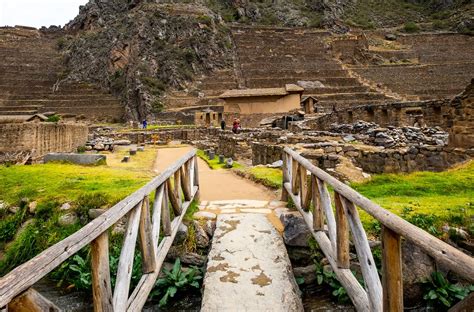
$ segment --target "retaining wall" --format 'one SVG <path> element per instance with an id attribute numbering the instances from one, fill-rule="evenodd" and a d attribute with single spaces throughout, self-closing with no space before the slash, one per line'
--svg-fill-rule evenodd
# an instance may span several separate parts
<path id="1" fill-rule="evenodd" d="M 49 152 L 68 152 L 75 151 L 77 147 L 85 145 L 88 137 L 88 128 L 85 124 L 53 123 L 14 123 L 12 124 L 0 124 L 0 163 L 11 161 L 16 162 L 18 156 L 29 157 L 34 161 L 39 159 Z"/>

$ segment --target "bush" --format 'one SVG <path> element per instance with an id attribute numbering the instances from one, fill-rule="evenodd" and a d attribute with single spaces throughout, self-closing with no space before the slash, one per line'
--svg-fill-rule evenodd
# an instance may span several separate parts
<path id="1" fill-rule="evenodd" d="M 408 33 L 414 33 L 419 31 L 420 29 L 418 25 L 416 23 L 412 22 L 406 22 L 404 25 L 404 31 Z"/>
<path id="2" fill-rule="evenodd" d="M 60 116 L 55 114 L 56 115 L 52 115 L 48 117 L 47 122 L 59 122 L 61 118 Z"/>
<path id="3" fill-rule="evenodd" d="M 474 284 L 467 287 L 462 287 L 451 284 L 440 272 L 433 272 L 430 278 L 424 281 L 425 290 L 425 294 L 423 298 L 427 302 L 429 307 L 440 307 L 441 311 L 443 306 L 447 308 L 452 306 L 456 303 L 464 299 L 470 292 L 474 291 Z"/>
<path id="4" fill-rule="evenodd" d="M 103 193 L 98 192 L 96 193 L 87 193 L 80 195 L 77 201 L 77 205 L 76 212 L 81 220 L 81 221 L 86 222 L 89 220 L 88 211 L 91 209 L 97 209 L 101 208 L 109 203 L 109 197 Z"/>

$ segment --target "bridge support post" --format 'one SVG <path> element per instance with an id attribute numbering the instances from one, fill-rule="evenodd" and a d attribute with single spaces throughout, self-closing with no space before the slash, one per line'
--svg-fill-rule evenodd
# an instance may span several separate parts
<path id="1" fill-rule="evenodd" d="M 92 279 L 93 301 L 94 311 L 101 312 L 113 311 L 112 287 L 111 286 L 109 262 L 109 250 L 108 233 L 106 230 L 91 243 L 91 257 Z"/>
<path id="2" fill-rule="evenodd" d="M 287 153 L 283 152 L 282 155 L 282 159 L 283 163 L 282 168 L 283 175 L 282 190 L 281 201 L 288 202 L 289 196 L 289 195 L 285 187 L 284 186 L 285 183 L 290 182 L 289 174 L 288 169 L 288 161 L 289 155 L 288 157 Z"/>
<path id="3" fill-rule="evenodd" d="M 403 311 L 403 287 L 402 266 L 401 243 L 401 238 L 399 234 L 384 226 L 382 228 L 382 273 L 383 295 L 383 311 L 398 312 Z"/>

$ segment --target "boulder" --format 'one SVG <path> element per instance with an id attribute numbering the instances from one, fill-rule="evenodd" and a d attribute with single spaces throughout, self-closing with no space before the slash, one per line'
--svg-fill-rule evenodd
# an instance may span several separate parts
<path id="1" fill-rule="evenodd" d="M 393 41 L 397 40 L 397 36 L 394 34 L 386 34 L 385 37 L 386 40 Z"/>
<path id="2" fill-rule="evenodd" d="M 63 210 L 69 210 L 73 207 L 69 204 L 71 203 L 66 203 L 68 202 L 64 203 L 65 204 L 61 205 L 60 209 Z"/>
<path id="3" fill-rule="evenodd" d="M 404 241 L 402 245 L 403 265 L 403 279 L 404 299 L 404 303 L 406 307 L 409 307 L 418 305 L 420 300 L 423 296 L 423 289 L 421 281 L 430 277 L 431 273 L 436 270 L 435 263 L 431 257 L 422 251 L 419 247 L 408 241 Z"/>
<path id="4" fill-rule="evenodd" d="M 30 214 L 34 214 L 36 210 L 37 206 L 37 202 L 35 201 L 33 201 L 29 203 L 28 206 L 28 210 Z"/>
<path id="5" fill-rule="evenodd" d="M 198 221 L 193 221 L 193 223 L 195 231 L 195 236 L 196 244 L 198 248 L 207 248 L 209 245 L 210 241 L 208 236 L 206 232 L 203 227 L 202 227 Z"/>
<path id="6" fill-rule="evenodd" d="M 94 219 L 98 217 L 103 214 L 106 210 L 107 209 L 89 209 L 88 213 L 89 217 L 89 218 Z"/>
<path id="7" fill-rule="evenodd" d="M 304 284 L 311 284 L 315 282 L 316 280 L 316 265 L 312 264 L 307 266 L 301 267 L 294 267 L 293 270 L 294 276 L 297 278 L 303 278 L 304 280 Z"/>
<path id="8" fill-rule="evenodd" d="M 214 220 L 218 217 L 217 216 L 215 213 L 204 211 L 198 211 L 200 212 L 196 212 L 193 216 L 194 219 L 199 220 Z"/>
<path id="9" fill-rule="evenodd" d="M 232 168 L 233 166 L 233 162 L 232 158 L 228 158 L 226 162 L 226 168 Z"/>
<path id="10" fill-rule="evenodd" d="M 178 258 L 179 258 L 182 264 L 193 265 L 198 266 L 202 266 L 204 265 L 206 261 L 206 257 L 192 252 L 186 252 L 175 246 L 172 246 L 169 251 L 166 257 L 167 260 L 174 263 L 177 257 Z"/>
<path id="11" fill-rule="evenodd" d="M 175 245 L 179 245 L 184 242 L 188 235 L 188 228 L 185 224 L 181 223 L 178 228 L 177 235 L 176 233 L 175 239 L 173 243 Z"/>
<path id="12" fill-rule="evenodd" d="M 115 140 L 113 144 L 116 145 L 130 145 L 131 143 L 131 141 L 130 140 L 126 140 L 122 139 L 124 140 Z"/>
<path id="13" fill-rule="evenodd" d="M 71 212 L 72 213 L 67 213 L 59 217 L 58 223 L 63 226 L 73 225 L 79 221 L 79 219 L 76 214 Z"/>
<path id="14" fill-rule="evenodd" d="M 214 220 L 207 220 L 203 226 L 204 229 L 209 237 L 213 237 L 216 227 L 216 221 Z"/>
<path id="15" fill-rule="evenodd" d="M 283 236 L 285 244 L 289 246 L 304 247 L 308 247 L 308 239 L 312 236 L 304 221 L 302 217 L 294 213 L 287 213 L 280 216 L 280 220 L 283 224 L 284 228 Z"/>
<path id="16" fill-rule="evenodd" d="M 272 163 L 273 164 L 268 164 L 267 167 L 270 168 L 281 168 L 283 165 L 283 161 L 281 160 L 279 160 Z"/>

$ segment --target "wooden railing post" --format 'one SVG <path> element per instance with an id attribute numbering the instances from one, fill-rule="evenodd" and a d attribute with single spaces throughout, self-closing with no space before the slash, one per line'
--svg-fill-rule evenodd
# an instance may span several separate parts
<path id="1" fill-rule="evenodd" d="M 334 193 L 335 199 L 336 214 L 337 236 L 337 263 L 339 268 L 346 269 L 350 269 L 349 244 L 349 228 L 348 223 L 341 200 L 340 195 L 336 192 Z"/>
<path id="2" fill-rule="evenodd" d="M 152 273 L 155 269 L 155 263 L 156 247 L 154 243 L 155 240 L 153 236 L 151 216 L 150 215 L 149 201 L 149 197 L 145 195 L 141 208 L 141 212 L 139 230 L 139 235 L 140 245 L 142 256 L 142 267 L 143 273 Z"/>
<path id="3" fill-rule="evenodd" d="M 298 175 L 299 175 L 300 195 L 301 207 L 302 205 L 303 210 L 308 211 L 310 207 L 311 197 L 311 188 L 308 184 L 307 171 L 305 167 L 301 165 L 300 164 Z"/>
<path id="4" fill-rule="evenodd" d="M 402 266 L 401 243 L 401 239 L 399 235 L 390 229 L 382 225 L 382 274 L 383 296 L 383 310 L 391 312 L 399 312 L 403 311 L 403 285 Z"/>
<path id="5" fill-rule="evenodd" d="M 168 187 L 169 187 L 168 183 L 164 183 L 164 196 L 162 202 L 162 213 L 161 211 L 163 229 L 163 233 L 166 237 L 171 235 L 171 224 L 169 206 L 169 194 Z"/>
<path id="6" fill-rule="evenodd" d="M 311 175 L 311 182 L 313 209 L 313 227 L 314 231 L 323 231 L 324 229 L 324 215 L 322 210 L 319 191 L 318 186 L 317 177 L 313 175 Z"/>
<path id="7" fill-rule="evenodd" d="M 299 163 L 294 159 L 292 159 L 291 181 L 291 186 L 292 192 L 294 195 L 298 195 L 299 193 Z"/>
<path id="8" fill-rule="evenodd" d="M 328 190 L 326 186 L 324 181 L 318 178 L 317 177 L 318 186 L 320 197 L 320 202 L 325 215 L 328 229 L 329 238 L 334 252 L 336 252 L 336 242 L 337 238 L 336 231 L 336 223 L 331 203 L 331 198 Z"/>
<path id="9" fill-rule="evenodd" d="M 195 200 L 199 201 L 200 197 L 199 184 L 199 179 L 198 162 L 198 157 L 196 156 L 194 156 L 194 173 L 193 178 L 194 176 L 194 180 L 193 182 L 194 186 L 198 187 L 198 190 L 196 194 L 195 195 Z M 193 187 L 193 191 L 194 193 L 194 189 Z"/>
<path id="10" fill-rule="evenodd" d="M 94 240 L 91 243 L 91 257 L 92 279 L 93 300 L 94 312 L 112 312 L 113 308 L 112 289 L 111 284 L 109 264 L 109 248 L 108 233 L 106 230 Z"/>
<path id="11" fill-rule="evenodd" d="M 283 177 L 282 186 L 282 190 L 281 201 L 287 202 L 289 198 L 288 192 L 284 186 L 285 183 L 290 182 L 290 176 L 288 166 L 288 159 L 289 155 L 285 152 L 283 150 L 282 155 L 282 163 L 283 161 L 282 169 Z"/>
<path id="12" fill-rule="evenodd" d="M 181 169 L 180 168 L 181 182 L 181 187 L 183 191 L 185 201 L 189 201 L 190 200 L 192 196 L 192 192 L 190 183 L 189 178 L 190 178 L 189 173 L 189 168 L 188 163 L 185 163 Z"/>

